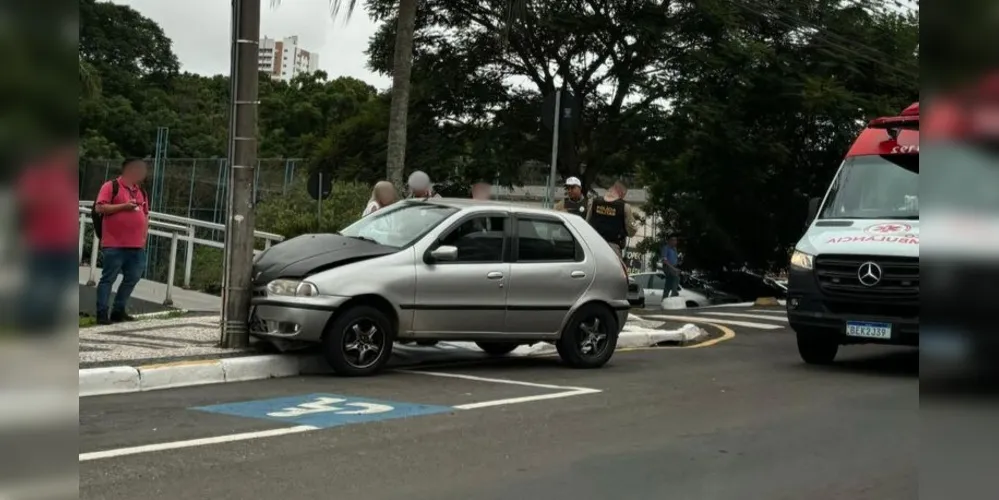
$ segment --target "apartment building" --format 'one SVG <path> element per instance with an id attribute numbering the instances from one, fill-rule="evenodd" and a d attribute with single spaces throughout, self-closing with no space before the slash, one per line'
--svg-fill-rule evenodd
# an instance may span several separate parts
<path id="1" fill-rule="evenodd" d="M 299 74 L 316 72 L 318 68 L 319 54 L 300 48 L 297 36 L 290 36 L 280 40 L 264 37 L 259 41 L 258 54 L 258 63 L 261 72 L 268 73 L 274 79 L 289 81 Z"/>

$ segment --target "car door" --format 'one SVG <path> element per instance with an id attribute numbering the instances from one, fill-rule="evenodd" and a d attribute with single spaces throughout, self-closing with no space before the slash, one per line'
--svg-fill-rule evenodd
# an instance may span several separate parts
<path id="1" fill-rule="evenodd" d="M 559 218 L 540 215 L 516 214 L 513 220 L 513 259 L 507 301 L 506 329 L 508 333 L 526 336 L 549 336 L 559 331 L 565 316 L 590 285 L 594 277 L 593 259 L 586 259 L 583 249 L 571 231 Z"/>
<path id="2" fill-rule="evenodd" d="M 510 215 L 505 213 L 479 213 L 460 219 L 439 238 L 437 243 L 429 248 L 427 253 L 440 246 L 448 245 L 458 248 L 456 260 L 447 262 L 431 262 L 425 255 L 416 262 L 416 293 L 413 328 L 415 334 L 437 335 L 441 337 L 455 337 L 499 334 L 503 329 L 510 271 L 509 255 L 510 241 Z"/>

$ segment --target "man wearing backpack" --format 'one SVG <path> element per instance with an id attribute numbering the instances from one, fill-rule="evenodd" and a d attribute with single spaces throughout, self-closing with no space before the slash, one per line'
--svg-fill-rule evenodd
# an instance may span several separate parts
<path id="1" fill-rule="evenodd" d="M 126 311 L 127 303 L 146 266 L 146 256 L 145 249 L 148 232 L 149 201 L 145 192 L 139 185 L 146 177 L 148 168 L 145 162 L 139 159 L 127 159 L 122 164 L 121 176 L 103 184 L 95 201 L 94 210 L 94 226 L 100 241 L 102 253 L 102 273 L 97 288 L 97 323 L 102 324 L 132 320 Z M 108 308 L 112 286 L 120 273 L 123 277 L 115 296 L 114 304 Z"/>

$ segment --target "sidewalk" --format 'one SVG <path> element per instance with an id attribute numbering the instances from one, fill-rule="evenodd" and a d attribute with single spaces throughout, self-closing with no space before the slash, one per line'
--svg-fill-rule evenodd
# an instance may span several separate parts
<path id="1" fill-rule="evenodd" d="M 220 317 L 211 315 L 186 315 L 181 317 L 171 317 L 84 328 L 79 329 L 79 362 L 81 368 L 122 365 L 137 365 L 196 359 L 242 356 L 257 352 L 253 349 L 238 350 L 217 348 L 220 338 Z"/>

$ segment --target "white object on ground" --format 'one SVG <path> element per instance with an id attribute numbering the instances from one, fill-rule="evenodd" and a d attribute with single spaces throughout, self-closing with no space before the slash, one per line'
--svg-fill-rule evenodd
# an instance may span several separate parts
<path id="1" fill-rule="evenodd" d="M 687 309 L 685 300 L 681 297 L 669 297 L 663 299 L 661 303 L 661 309 L 668 310 Z"/>

